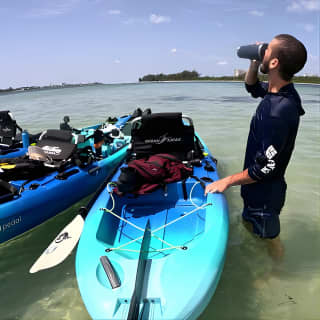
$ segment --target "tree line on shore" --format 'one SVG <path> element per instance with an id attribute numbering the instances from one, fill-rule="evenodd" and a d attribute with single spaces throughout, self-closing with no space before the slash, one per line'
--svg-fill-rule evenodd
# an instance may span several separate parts
<path id="1" fill-rule="evenodd" d="M 58 84 L 43 86 L 29 86 L 14 88 L 10 87 L 5 89 L 0 89 L 0 93 L 16 92 L 23 91 L 43 90 L 51 89 L 70 88 L 74 87 L 91 86 L 100 85 L 103 83 L 98 82 L 95 82 L 91 83 L 84 83 L 70 84 L 66 83 Z"/>
<path id="2" fill-rule="evenodd" d="M 219 76 L 215 77 L 211 76 L 201 76 L 200 73 L 194 70 L 192 71 L 185 70 L 179 73 L 165 74 L 162 73 L 158 74 L 149 74 L 139 78 L 139 82 L 146 81 L 193 81 L 197 80 L 212 81 L 244 81 L 245 75 L 246 74 L 242 74 L 238 76 Z M 320 84 L 320 77 L 314 76 L 297 76 L 293 78 L 293 82 L 302 83 L 313 83 Z M 259 77 L 262 81 L 267 81 L 267 75 L 260 74 Z"/>

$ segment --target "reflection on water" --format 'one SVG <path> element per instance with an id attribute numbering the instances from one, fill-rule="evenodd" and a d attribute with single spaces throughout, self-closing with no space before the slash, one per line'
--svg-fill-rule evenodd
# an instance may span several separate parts
<path id="1" fill-rule="evenodd" d="M 284 259 L 276 264 L 268 255 L 265 242 L 248 233 L 242 224 L 241 217 L 242 206 L 239 187 L 230 188 L 226 193 L 229 205 L 230 219 L 230 234 L 225 267 L 215 295 L 200 320 L 220 319 L 261 319 L 320 320 L 320 139 L 319 86 L 298 86 L 306 112 L 302 119 L 294 153 L 286 175 L 288 190 L 286 204 L 281 214 L 281 237 L 285 250 Z M 242 170 L 243 160 L 250 120 L 258 102 L 247 95 L 241 83 L 160 83 L 156 84 L 116 85 L 33 92 L 0 96 L 0 109 L 11 109 L 22 127 L 34 132 L 44 128 L 57 128 L 64 115 L 70 115 L 72 125 L 78 127 L 101 121 L 110 115 L 129 113 L 136 107 L 151 108 L 155 112 L 168 111 L 180 111 L 193 117 L 197 130 L 219 161 L 219 170 L 221 177 Z M 53 269 L 30 275 L 28 271 L 33 262 L 59 232 L 77 212 L 77 208 L 85 203 L 87 199 L 17 239 L 0 246 L 0 319 L 14 319 L 85 320 L 89 319 L 78 292 L 74 268 L 74 253 L 62 264 Z"/>

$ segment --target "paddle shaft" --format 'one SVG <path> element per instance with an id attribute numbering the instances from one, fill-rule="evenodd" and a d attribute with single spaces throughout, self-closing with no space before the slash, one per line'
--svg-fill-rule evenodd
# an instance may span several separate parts
<path id="1" fill-rule="evenodd" d="M 134 291 L 132 296 L 129 310 L 127 320 L 138 320 L 140 308 L 140 303 L 142 294 L 143 286 L 145 282 L 146 264 L 147 266 L 148 250 L 150 245 L 151 237 L 150 224 L 150 220 L 148 219 L 145 229 L 141 246 L 137 270 L 135 286 Z"/>

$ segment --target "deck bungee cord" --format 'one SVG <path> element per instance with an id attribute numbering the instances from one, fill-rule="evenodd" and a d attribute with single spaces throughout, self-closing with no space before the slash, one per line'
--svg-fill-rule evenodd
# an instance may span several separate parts
<path id="1" fill-rule="evenodd" d="M 200 206 L 195 204 L 192 199 L 192 193 L 196 185 L 197 185 L 201 182 L 197 181 L 192 187 L 189 195 L 190 201 L 196 208 L 173 220 L 153 230 L 147 230 L 151 232 L 151 236 L 168 246 L 167 248 L 158 249 L 147 251 L 150 253 L 161 252 L 175 249 L 180 250 L 187 250 L 187 246 L 178 246 L 171 244 L 157 236 L 155 233 L 177 222 L 198 211 L 203 209 L 212 204 L 213 203 L 206 203 Z M 143 232 L 146 230 L 142 228 L 113 212 L 115 205 L 115 200 L 113 194 L 113 190 L 110 190 L 109 186 L 115 186 L 115 182 L 109 182 L 107 185 L 107 191 L 109 194 L 112 201 L 112 209 L 102 208 L 99 209 L 110 214 L 122 221 Z M 117 247 L 110 248 L 106 249 L 106 252 L 117 251 L 115 250 L 122 251 L 135 252 L 139 253 L 141 250 L 137 250 L 125 248 L 131 244 L 136 242 L 142 239 L 143 235 Z"/>

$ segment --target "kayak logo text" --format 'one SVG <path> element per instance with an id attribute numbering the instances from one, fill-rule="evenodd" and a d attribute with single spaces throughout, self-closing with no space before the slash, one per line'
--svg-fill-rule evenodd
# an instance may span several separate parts
<path id="1" fill-rule="evenodd" d="M 43 149 L 43 150 L 46 154 L 51 155 L 59 155 L 62 151 L 59 147 L 53 146 L 45 146 L 41 148 Z"/>
<path id="2" fill-rule="evenodd" d="M 21 223 L 22 219 L 20 215 L 19 217 L 15 218 L 8 222 L 0 225 L 0 232 L 3 232 L 20 223 Z"/>
<path id="3" fill-rule="evenodd" d="M 1 130 L 6 133 L 10 132 L 13 130 L 7 127 L 4 128 L 1 129 Z"/>
<path id="4" fill-rule="evenodd" d="M 165 142 L 171 143 L 174 142 L 178 142 L 182 141 L 182 138 L 180 137 L 168 137 L 168 133 L 167 133 L 157 138 L 151 139 L 147 139 L 143 142 L 145 143 L 160 144 L 161 144 Z"/>

